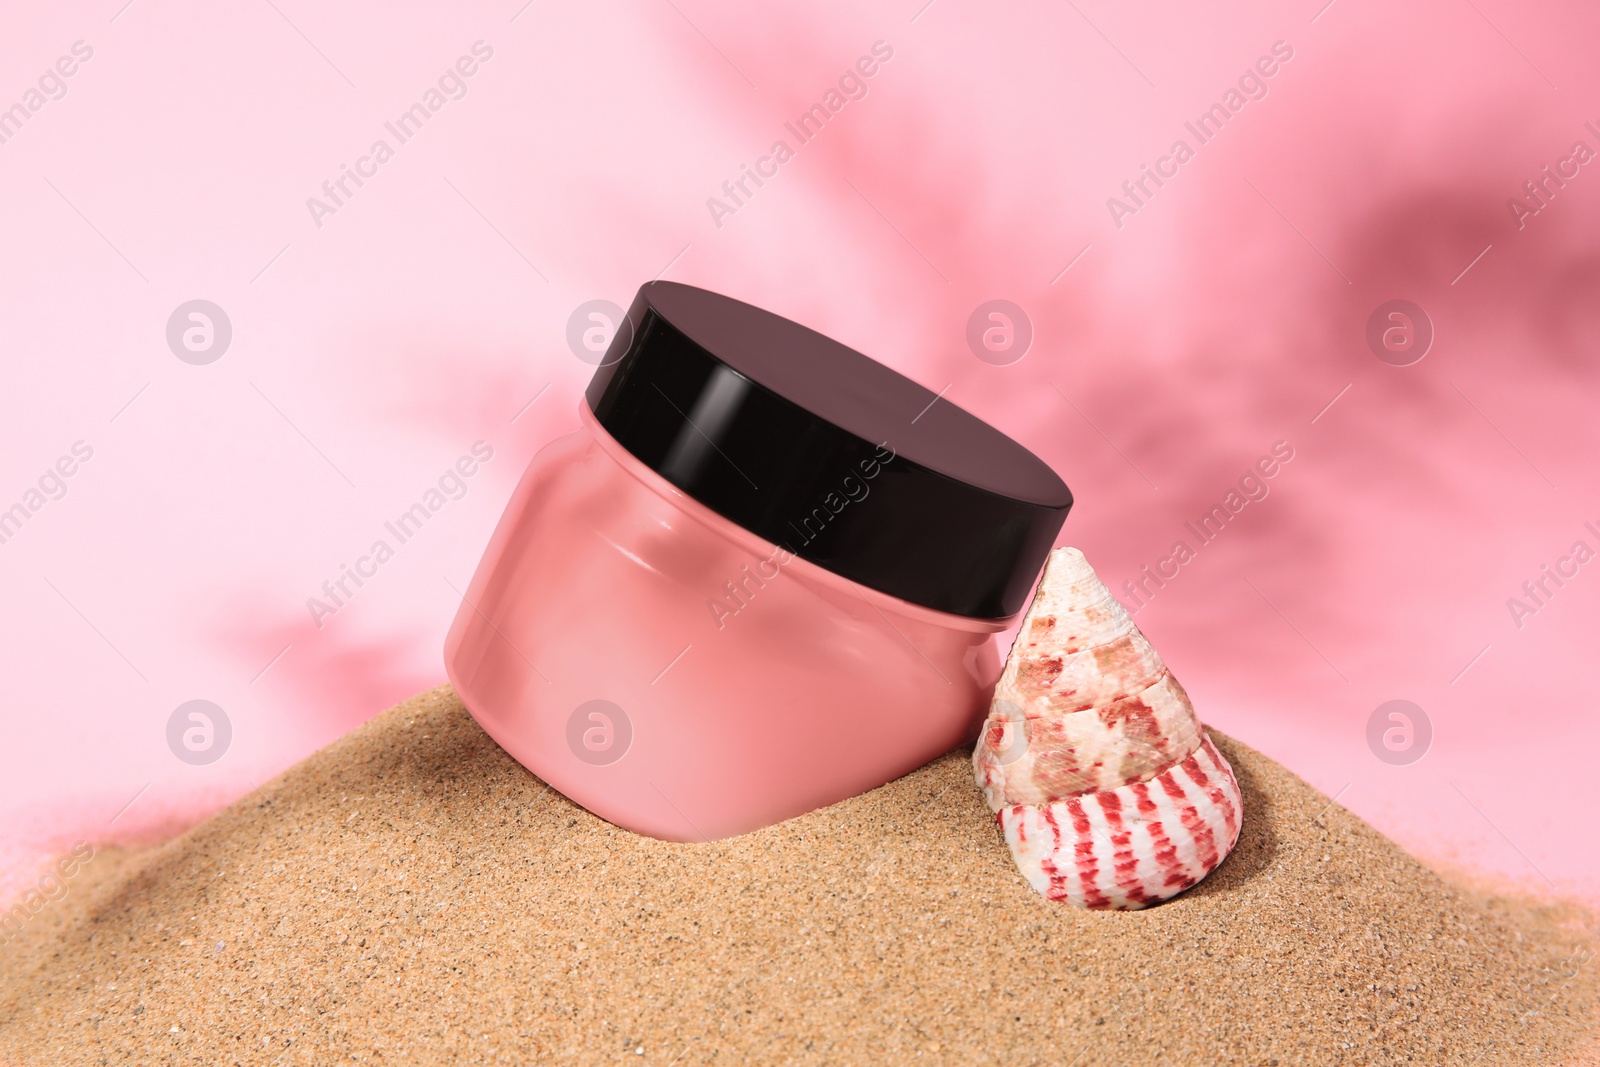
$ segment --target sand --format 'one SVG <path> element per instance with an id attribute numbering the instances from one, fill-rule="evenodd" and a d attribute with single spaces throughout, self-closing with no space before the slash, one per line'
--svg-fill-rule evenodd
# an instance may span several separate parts
<path id="1" fill-rule="evenodd" d="M 0 955 L 0 1062 L 11 1064 L 650 1063 L 661 1065 L 897 1062 L 1088 1065 L 1588 1064 L 1600 990 L 1591 916 L 1454 887 L 1290 773 L 1239 743 L 1217 737 L 1242 782 L 1248 815 L 1237 851 L 1204 883 L 1168 904 L 1138 913 L 1086 913 L 1045 901 L 1022 883 L 974 783 L 965 753 L 954 753 L 876 791 L 756 833 L 712 844 L 669 844 L 639 837 L 589 815 L 522 770 L 476 727 L 448 687 L 396 707 L 185 834 L 152 850 L 101 853 Z"/>

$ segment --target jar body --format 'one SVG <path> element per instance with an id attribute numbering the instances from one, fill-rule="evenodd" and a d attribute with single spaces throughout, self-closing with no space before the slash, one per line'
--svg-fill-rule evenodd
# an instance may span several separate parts
<path id="1" fill-rule="evenodd" d="M 920 607 L 859 585 L 763 540 L 683 494 L 616 444 L 581 402 L 582 429 L 547 446 L 531 461 L 493 535 L 446 640 L 447 675 L 475 719 L 514 758 L 569 798 L 619 826 L 654 837 L 680 841 L 711 840 L 760 828 L 874 788 L 975 737 L 1001 666 L 994 636 L 1013 620 L 965 618 Z"/>

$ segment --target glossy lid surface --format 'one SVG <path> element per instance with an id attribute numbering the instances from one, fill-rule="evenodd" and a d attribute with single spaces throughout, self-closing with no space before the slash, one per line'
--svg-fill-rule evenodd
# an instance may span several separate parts
<path id="1" fill-rule="evenodd" d="M 1043 461 L 997 430 L 929 390 L 853 349 L 787 319 L 721 295 L 674 282 L 644 284 L 586 393 L 598 422 L 627 450 L 682 491 L 750 531 L 844 577 L 910 602 L 959 615 L 997 619 L 1018 612 L 1073 501 L 1065 484 Z"/>

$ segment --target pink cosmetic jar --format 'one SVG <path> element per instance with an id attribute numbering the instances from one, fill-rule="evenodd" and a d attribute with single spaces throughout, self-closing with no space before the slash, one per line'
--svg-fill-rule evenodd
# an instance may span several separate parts
<path id="1" fill-rule="evenodd" d="M 449 679 L 476 720 L 516 760 L 576 803 L 622 827 L 664 840 L 709 840 L 747 832 L 855 795 L 898 777 L 976 736 L 1001 664 L 995 638 L 1020 612 L 1073 500 L 1065 484 L 1044 462 L 984 422 L 888 368 L 808 328 L 734 299 L 680 284 L 653 281 L 640 289 L 580 404 L 582 429 L 549 444 L 532 459 L 499 522 L 448 634 L 445 655 Z"/>

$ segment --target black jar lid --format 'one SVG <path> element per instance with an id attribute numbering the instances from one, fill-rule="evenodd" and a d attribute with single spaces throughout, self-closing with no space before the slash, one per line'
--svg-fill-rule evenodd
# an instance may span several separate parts
<path id="1" fill-rule="evenodd" d="M 989 620 L 1019 612 L 1073 501 L 1067 486 L 1043 461 L 994 428 L 924 387 L 820 333 L 753 306 L 692 286 L 658 281 L 643 285 L 585 394 L 598 423 L 634 456 L 679 489 L 733 522 L 802 558 L 877 591 L 947 613 Z"/>

